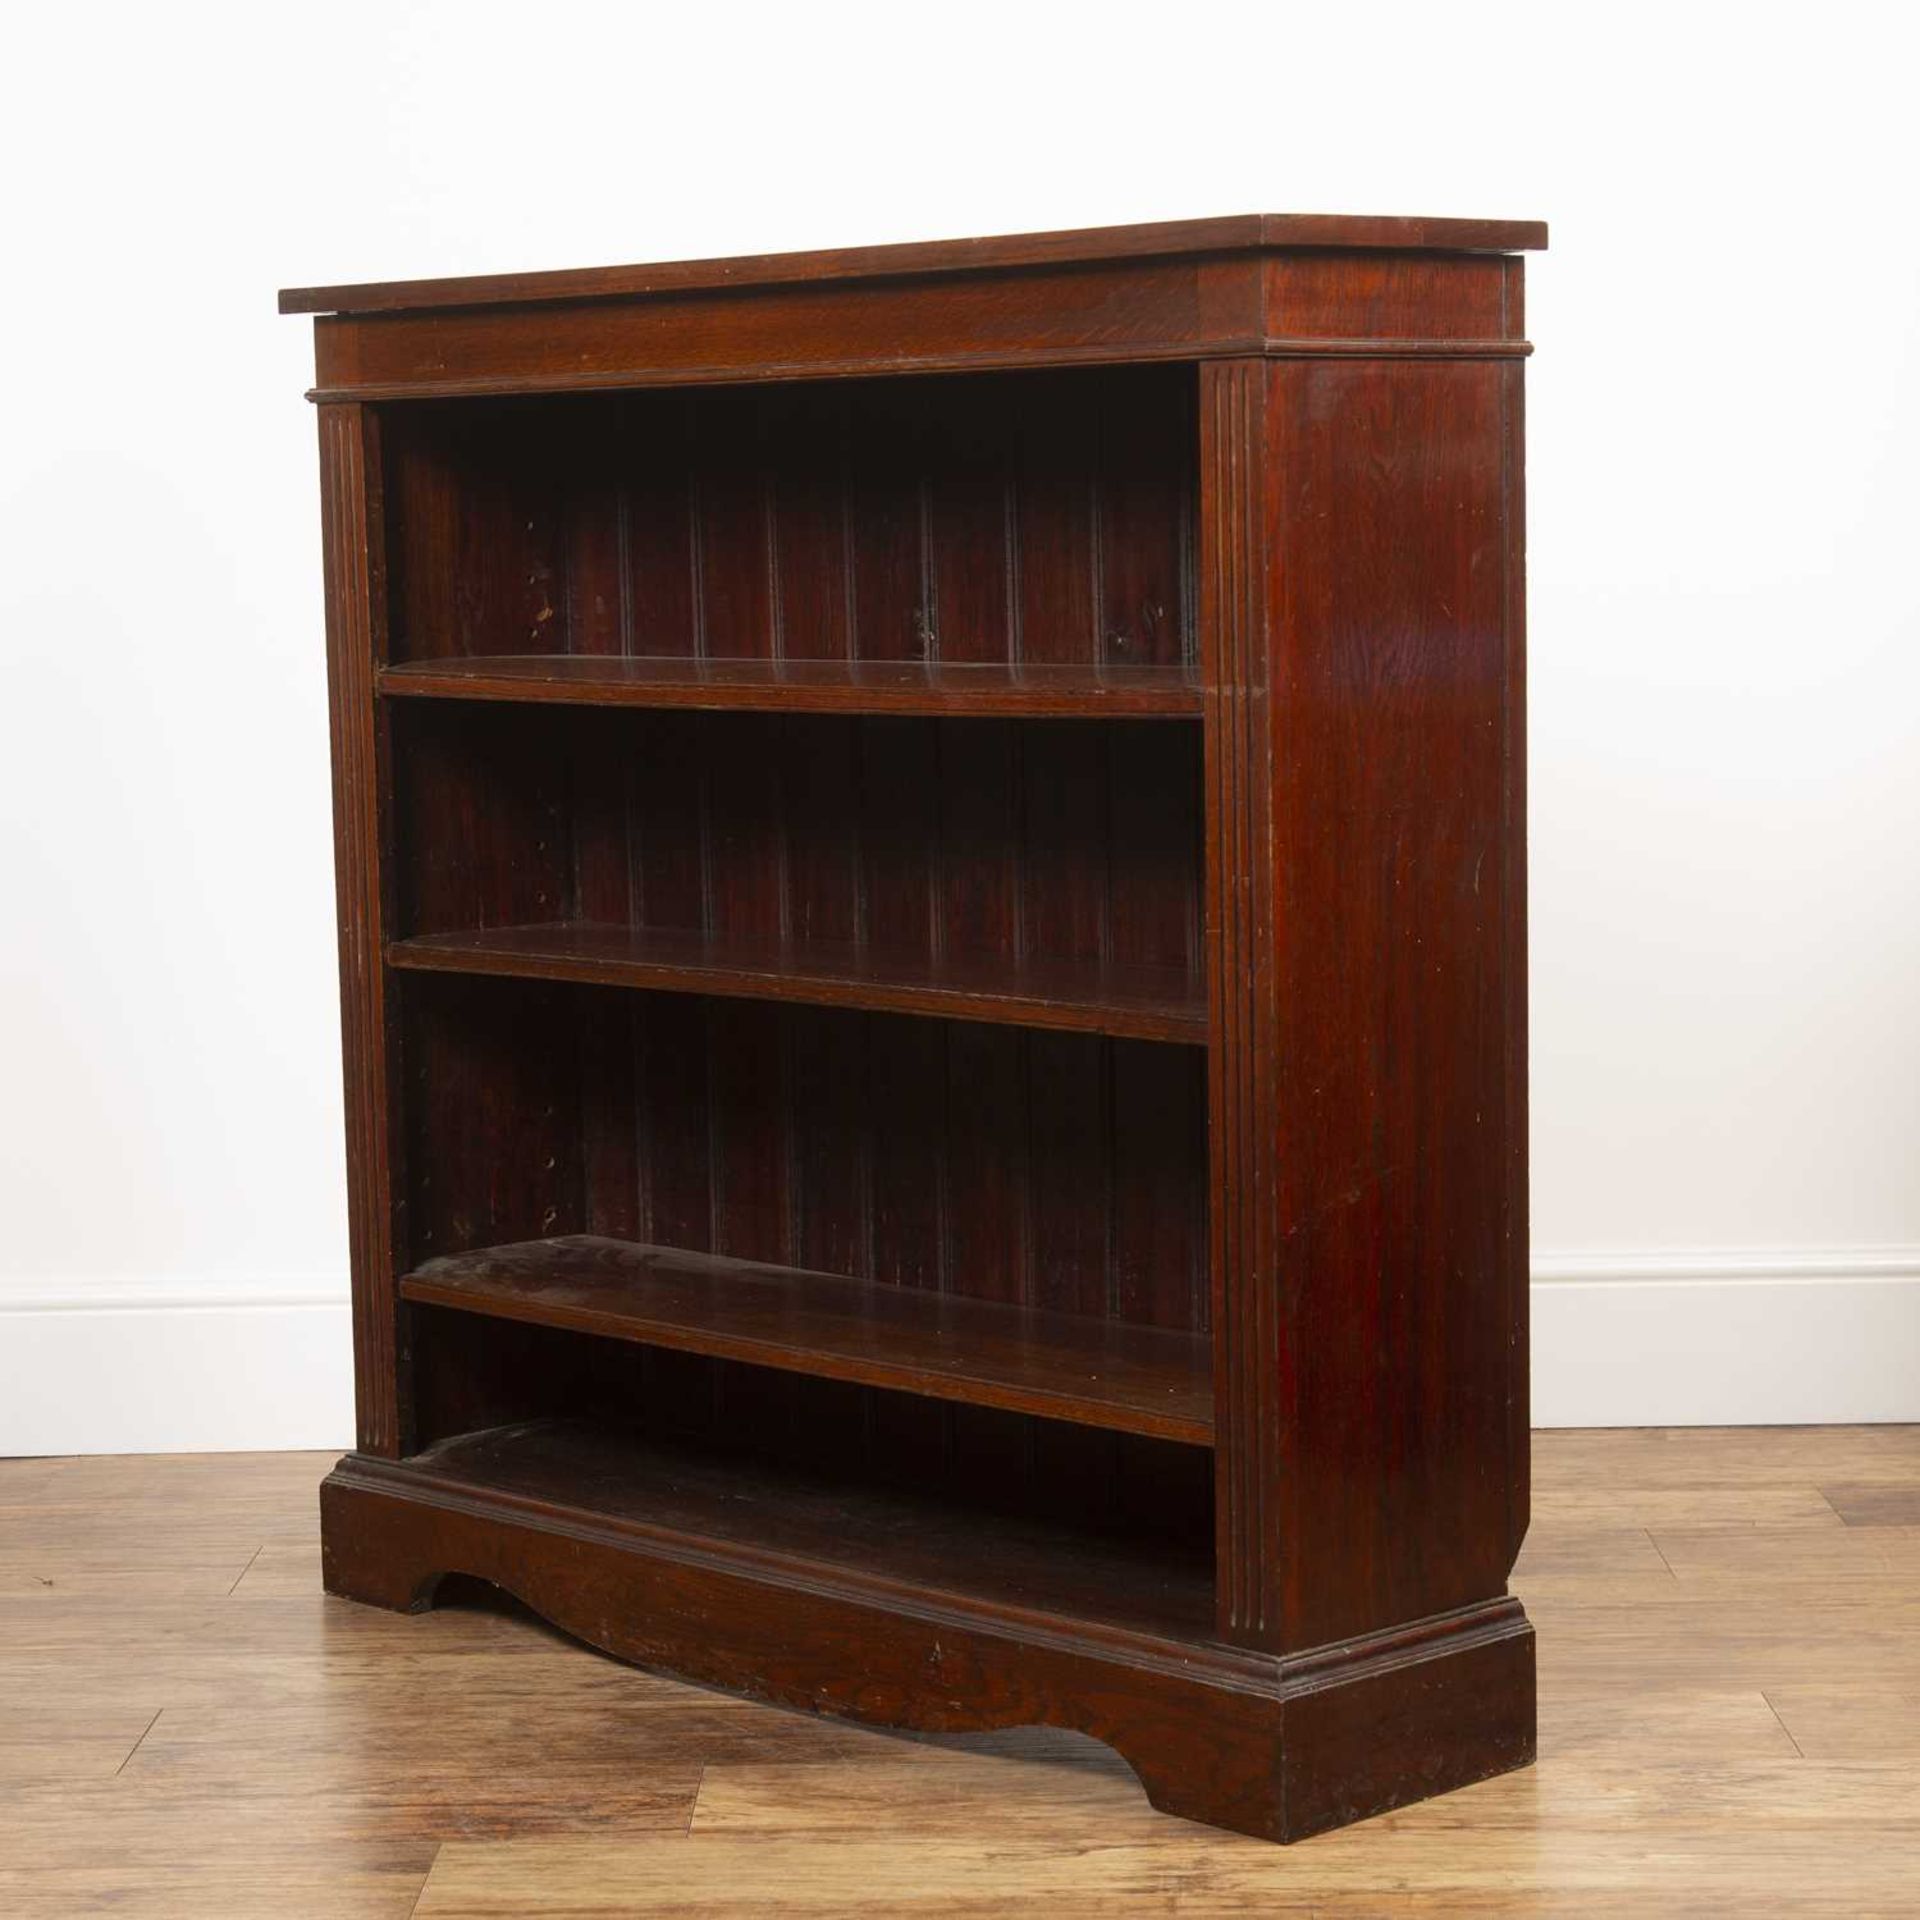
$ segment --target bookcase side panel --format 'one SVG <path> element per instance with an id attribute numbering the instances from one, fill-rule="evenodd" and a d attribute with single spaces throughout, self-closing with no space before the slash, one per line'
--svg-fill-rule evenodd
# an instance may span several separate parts
<path id="1" fill-rule="evenodd" d="M 379 421 L 374 411 L 357 403 L 318 408 L 329 690 L 358 1447 L 363 1452 L 395 1457 L 406 1451 L 409 1421 L 395 1284 L 396 1200 L 392 1098 L 397 1066 L 396 1035 L 384 971 L 384 930 L 390 916 L 388 754 L 374 680 L 386 647 Z"/>
<path id="2" fill-rule="evenodd" d="M 1279 1355 L 1291 1446 L 1280 1489 L 1292 1557 L 1284 1575 L 1288 1635 L 1305 1646 L 1498 1595 L 1511 1565 L 1512 1402 L 1525 1367 L 1514 1324 L 1526 1257 L 1509 1232 L 1514 1141 L 1508 1029 L 1513 971 L 1523 964 L 1507 853 L 1520 797 L 1508 789 L 1507 716 L 1519 638 L 1509 630 L 1507 368 L 1496 362 L 1277 363 L 1269 373 L 1276 757 L 1277 971 L 1283 1078 L 1276 1171 L 1287 1327 Z"/>
<path id="3" fill-rule="evenodd" d="M 1209 914 L 1214 1040 L 1212 1120 L 1221 1631 L 1240 1641 L 1294 1651 L 1441 1613 L 1501 1594 L 1525 1518 L 1524 946 L 1516 705 L 1520 697 L 1516 378 L 1511 362 L 1410 358 L 1226 363 L 1203 371 L 1203 627 L 1209 698 Z"/>

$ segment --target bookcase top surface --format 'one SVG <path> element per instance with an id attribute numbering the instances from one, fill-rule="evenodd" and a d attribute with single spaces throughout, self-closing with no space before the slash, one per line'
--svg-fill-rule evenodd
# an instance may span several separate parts
<path id="1" fill-rule="evenodd" d="M 977 238 L 567 270 L 282 289 L 278 298 L 281 313 L 369 313 L 579 300 L 939 274 L 983 273 L 1186 255 L 1246 253 L 1272 249 L 1345 249 L 1378 251 L 1503 252 L 1545 249 L 1548 229 L 1542 222 L 1401 216 L 1253 214 L 1203 219 Z"/>

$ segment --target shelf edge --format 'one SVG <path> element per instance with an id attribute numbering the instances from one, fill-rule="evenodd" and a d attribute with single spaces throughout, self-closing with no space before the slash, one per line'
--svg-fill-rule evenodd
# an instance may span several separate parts
<path id="1" fill-rule="evenodd" d="M 602 681 L 463 671 L 412 662 L 379 670 L 376 691 L 389 698 L 676 711 L 738 711 L 1088 720 L 1127 719 L 1199 720 L 1204 714 L 1204 690 L 1196 675 L 1178 686 L 1128 686 L 1123 680 L 1081 689 L 1031 684 L 927 686 L 870 686 L 854 682 L 712 683 L 693 678 L 650 685 L 611 677 Z"/>
<path id="2" fill-rule="evenodd" d="M 962 989 L 765 972 L 604 956 L 556 956 L 436 944 L 437 936 L 423 935 L 388 943 L 386 964 L 398 971 L 554 981 L 726 998 L 836 1007 L 1045 1031 L 1090 1032 L 1163 1044 L 1206 1045 L 1209 1039 L 1205 1005 L 1175 1010 L 1129 1009 L 1091 1001 L 1049 1001 L 1016 994 L 974 994 Z"/>
<path id="3" fill-rule="evenodd" d="M 812 1377 L 851 1382 L 949 1403 L 987 1407 L 1082 1426 L 1211 1448 L 1215 1442 L 1213 1422 L 1120 1407 L 1082 1394 L 1059 1394 L 995 1381 L 972 1374 L 905 1380 L 906 1368 L 856 1360 L 825 1348 L 785 1346 L 747 1336 L 708 1334 L 637 1316 L 622 1326 L 595 1309 L 556 1309 L 502 1296 L 484 1297 L 415 1272 L 399 1280 L 400 1297 L 416 1304 L 721 1359 Z"/>

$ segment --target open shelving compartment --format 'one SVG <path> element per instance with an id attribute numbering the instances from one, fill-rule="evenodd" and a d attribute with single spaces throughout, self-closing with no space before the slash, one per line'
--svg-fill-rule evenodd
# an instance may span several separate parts
<path id="1" fill-rule="evenodd" d="M 408 1472 L 470 1494 L 557 1501 L 607 1524 L 670 1530 L 692 1547 L 1182 1640 L 1211 1634 L 1214 1614 L 1200 699 L 1194 611 L 1195 369 L 1187 366 L 409 404 L 382 416 L 387 661 L 379 673 L 392 826 L 386 955 L 398 1016 L 397 1264 L 414 1427 Z"/>

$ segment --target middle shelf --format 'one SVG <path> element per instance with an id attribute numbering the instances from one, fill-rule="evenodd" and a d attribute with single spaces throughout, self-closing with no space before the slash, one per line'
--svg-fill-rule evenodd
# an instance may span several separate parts
<path id="1" fill-rule="evenodd" d="M 387 697 L 620 707 L 882 715 L 1198 718 L 1204 696 L 1197 669 L 1181 665 L 1117 663 L 930 662 L 921 660 L 710 658 L 706 657 L 543 654 L 440 657 L 406 660 L 379 671 L 378 690 Z"/>
<path id="2" fill-rule="evenodd" d="M 414 935 L 388 946 L 389 964 L 405 970 L 559 980 L 850 1007 L 1201 1045 L 1208 1039 L 1205 983 L 1180 969 L 1037 957 L 1015 960 L 993 955 L 924 956 L 827 941 L 796 941 L 581 922 L 560 922 Z"/>
<path id="3" fill-rule="evenodd" d="M 1203 1446 L 1214 1440 L 1209 1345 L 1205 1336 L 1033 1309 L 723 1257 L 581 1235 L 484 1248 L 431 1260 L 401 1279 L 401 1295 L 416 1304 L 447 1308 Z"/>

